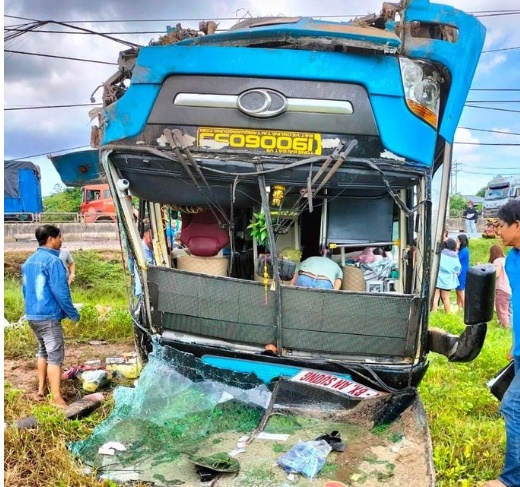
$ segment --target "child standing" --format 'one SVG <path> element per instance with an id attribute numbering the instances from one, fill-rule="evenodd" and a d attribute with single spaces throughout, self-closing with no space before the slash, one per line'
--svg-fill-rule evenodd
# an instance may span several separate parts
<path id="1" fill-rule="evenodd" d="M 439 298 L 441 298 L 443 302 L 445 313 L 451 313 L 450 300 L 450 291 L 456 289 L 459 284 L 458 275 L 461 270 L 461 265 L 458 256 L 456 252 L 457 244 L 454 239 L 448 238 L 443 244 L 443 249 L 441 253 L 439 269 L 433 303 L 433 309 L 436 310 L 438 306 Z"/>
<path id="2" fill-rule="evenodd" d="M 489 262 L 494 264 L 496 271 L 496 290 L 495 301 L 497 316 L 500 325 L 504 327 L 510 327 L 510 311 L 511 289 L 507 275 L 504 270 L 505 262 L 505 255 L 502 246 L 495 244 L 490 247 L 489 252 Z"/>

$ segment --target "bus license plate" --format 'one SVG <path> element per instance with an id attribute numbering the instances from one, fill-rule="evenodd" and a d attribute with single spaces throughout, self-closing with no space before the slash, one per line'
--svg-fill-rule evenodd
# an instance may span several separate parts
<path id="1" fill-rule="evenodd" d="M 254 130 L 229 128 L 199 127 L 197 131 L 197 144 L 200 148 L 211 149 L 222 149 L 261 150 L 268 153 L 301 155 L 307 154 L 322 155 L 322 143 L 321 134 L 305 132 L 295 132 L 264 130 Z"/>

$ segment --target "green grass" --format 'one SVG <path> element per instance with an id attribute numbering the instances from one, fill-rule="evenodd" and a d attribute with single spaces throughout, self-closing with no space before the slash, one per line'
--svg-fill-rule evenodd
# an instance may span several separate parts
<path id="1" fill-rule="evenodd" d="M 446 357 L 431 353 L 429 357 L 430 366 L 419 388 L 420 394 L 426 409 L 429 422 L 434 450 L 434 461 L 437 478 L 438 487 L 467 487 L 477 485 L 483 480 L 496 478 L 501 470 L 504 458 L 505 431 L 504 424 L 499 412 L 499 403 L 487 389 L 486 383 L 503 366 L 508 362 L 507 356 L 512 344 L 511 331 L 500 326 L 495 317 L 488 325 L 488 331 L 482 351 L 474 361 L 469 363 L 449 363 Z M 461 310 L 457 314 L 447 315 L 442 312 L 430 314 L 430 326 L 438 327 L 458 335 L 464 330 L 463 314 Z M 469 239 L 470 264 L 487 263 L 490 246 L 499 242 L 497 239 Z M 456 301 L 454 292 L 451 301 Z"/>
<path id="2" fill-rule="evenodd" d="M 112 341 L 132 337 L 133 331 L 130 314 L 128 310 L 128 277 L 124 272 L 120 255 L 116 252 L 74 251 L 77 277 L 71 288 L 72 299 L 75 304 L 81 304 L 80 320 L 76 323 L 66 319 L 62 321 L 66 339 L 73 339 L 78 341 L 100 339 Z M 6 254 L 4 272 L 4 315 L 8 321 L 16 324 L 24 314 L 24 310 L 20 279 L 20 267 L 31 252 Z M 29 358 L 34 357 L 36 342 L 32 332 L 25 321 L 22 326 L 4 329 L 4 354 L 6 358 Z"/>
<path id="3" fill-rule="evenodd" d="M 492 245 L 497 244 L 501 244 L 501 241 L 498 239 L 469 239 L 469 243 L 470 259 L 471 264 L 482 263 L 487 263 L 489 259 L 489 249 Z M 507 254 L 507 249 L 504 249 L 506 254 Z"/>
<path id="4" fill-rule="evenodd" d="M 511 342 L 510 331 L 503 329 L 495 320 L 489 324 L 485 343 L 481 353 L 472 363 L 449 363 L 445 357 L 430 353 L 430 367 L 419 388 L 429 421 L 434 451 L 434 463 L 439 487 L 476 485 L 478 481 L 497 477 L 503 465 L 505 433 L 504 424 L 498 411 L 499 403 L 486 388 L 486 383 L 507 361 L 507 355 Z M 431 325 L 442 328 L 459 335 L 464 326 L 461 313 L 447 316 L 443 313 L 434 313 L 431 317 Z"/>

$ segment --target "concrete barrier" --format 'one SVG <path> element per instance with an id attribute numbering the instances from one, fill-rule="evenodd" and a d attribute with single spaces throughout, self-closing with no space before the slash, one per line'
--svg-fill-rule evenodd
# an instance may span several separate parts
<path id="1" fill-rule="evenodd" d="M 446 223 L 449 228 L 450 232 L 456 233 L 466 233 L 466 224 L 464 218 L 447 218 Z M 480 218 L 477 222 L 477 233 L 483 233 L 485 228 L 486 222 L 485 218 Z"/>
<path id="2" fill-rule="evenodd" d="M 119 240 L 117 223 L 107 222 L 102 223 L 65 223 L 55 224 L 61 229 L 66 241 L 110 240 Z M 25 241 L 35 240 L 35 230 L 41 223 L 4 223 L 4 242 Z"/>

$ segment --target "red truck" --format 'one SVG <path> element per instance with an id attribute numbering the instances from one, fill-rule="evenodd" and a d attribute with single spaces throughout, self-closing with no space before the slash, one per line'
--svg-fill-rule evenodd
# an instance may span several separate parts
<path id="1" fill-rule="evenodd" d="M 82 187 L 82 201 L 80 205 L 80 214 L 82 219 L 85 223 L 114 222 L 116 221 L 116 214 L 114 204 L 108 184 L 97 184 L 95 185 L 87 185 Z"/>

